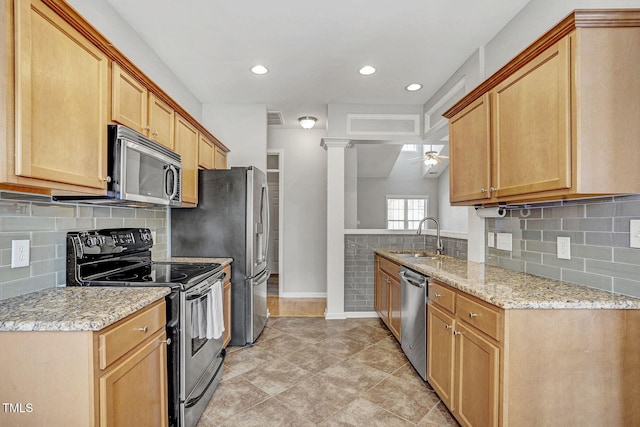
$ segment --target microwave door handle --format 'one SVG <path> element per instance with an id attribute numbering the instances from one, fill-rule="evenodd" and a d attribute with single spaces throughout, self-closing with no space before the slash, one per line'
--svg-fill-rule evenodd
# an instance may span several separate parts
<path id="1" fill-rule="evenodd" d="M 173 165 L 169 165 L 168 168 L 167 175 L 169 170 L 170 171 L 171 171 L 173 175 L 173 188 L 172 192 L 169 196 L 169 200 L 173 200 L 176 195 L 178 191 L 178 174 L 177 170 Z"/>

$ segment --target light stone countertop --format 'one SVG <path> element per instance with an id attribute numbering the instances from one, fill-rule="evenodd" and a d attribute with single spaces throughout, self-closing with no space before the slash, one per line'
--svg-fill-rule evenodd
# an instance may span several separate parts
<path id="1" fill-rule="evenodd" d="M 640 299 L 579 285 L 510 270 L 498 267 L 440 255 L 433 258 L 416 258 L 411 254 L 416 251 L 410 251 L 376 249 L 376 253 L 387 258 L 494 305 L 506 309 L 640 309 Z"/>
<path id="2" fill-rule="evenodd" d="M 0 301 L 0 331 L 96 331 L 104 328 L 162 298 L 170 292 L 169 287 L 71 287 L 50 288 Z"/>

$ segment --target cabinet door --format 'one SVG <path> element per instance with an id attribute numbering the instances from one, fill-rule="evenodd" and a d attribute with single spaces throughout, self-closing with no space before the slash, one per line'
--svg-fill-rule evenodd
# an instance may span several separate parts
<path id="1" fill-rule="evenodd" d="M 107 147 L 108 59 L 101 51 L 41 2 L 26 0 L 15 2 L 16 44 L 16 152 L 15 173 L 19 176 L 27 177 L 106 190 Z"/>
<path id="2" fill-rule="evenodd" d="M 188 203 L 197 203 L 198 197 L 198 150 L 199 134 L 196 128 L 180 115 L 176 115 L 175 134 L 175 152 L 181 155 L 182 173 L 182 201 Z"/>
<path id="3" fill-rule="evenodd" d="M 223 336 L 223 347 L 226 347 L 230 341 L 231 337 L 231 282 L 227 281 L 224 285 L 223 290 L 223 300 L 224 320 L 224 324 L 225 330 Z"/>
<path id="4" fill-rule="evenodd" d="M 160 99 L 156 97 L 153 93 L 149 93 L 148 110 L 148 123 L 149 127 L 148 136 L 155 141 L 163 145 L 172 150 L 174 149 L 174 119 L 175 115 L 174 111 L 170 106 Z"/>
<path id="5" fill-rule="evenodd" d="M 457 202 L 474 200 L 487 199 L 491 197 L 491 160 L 490 137 L 490 119 L 489 96 L 486 94 L 468 106 L 451 119 L 449 128 L 450 160 L 450 202 Z"/>
<path id="6" fill-rule="evenodd" d="M 215 165 L 215 152 L 216 146 L 204 135 L 200 134 L 199 138 L 198 151 L 198 166 L 204 169 L 214 169 Z"/>
<path id="7" fill-rule="evenodd" d="M 389 327 L 398 340 L 400 339 L 401 333 L 401 308 L 402 304 L 401 297 L 401 286 L 399 282 L 391 278 L 389 280 Z"/>
<path id="8" fill-rule="evenodd" d="M 389 323 L 389 314 L 390 294 L 389 296 L 390 281 L 388 277 L 385 273 L 381 273 L 380 276 L 381 283 L 380 288 L 379 300 L 380 310 L 379 314 L 384 323 L 388 325 Z"/>
<path id="9" fill-rule="evenodd" d="M 166 340 L 166 332 L 162 330 L 146 342 L 146 344 L 116 365 L 100 378 L 99 404 L 100 408 L 100 425 L 104 427 L 111 426 L 163 427 L 168 425 L 167 392 L 167 374 L 166 345 L 161 341 Z"/>
<path id="10" fill-rule="evenodd" d="M 498 426 L 499 385 L 499 347 L 481 336 L 459 321 L 456 325 L 456 368 L 457 376 L 454 394 L 455 398 L 454 410 L 459 421 L 465 426 Z"/>
<path id="11" fill-rule="evenodd" d="M 112 65 L 112 121 L 122 124 L 141 133 L 146 134 L 148 114 L 147 112 L 148 100 L 148 93 L 147 88 L 122 69 L 115 61 Z"/>
<path id="12" fill-rule="evenodd" d="M 570 38 L 566 37 L 548 49 L 491 91 L 492 101 L 492 115 L 494 134 L 494 161 L 495 168 L 493 182 L 499 197 L 571 188 L 571 130 L 570 89 L 571 75 L 570 52 Z"/>
<path id="13" fill-rule="evenodd" d="M 429 303 L 427 314 L 427 376 L 429 382 L 445 404 L 449 409 L 454 410 L 453 401 L 454 372 L 455 360 L 455 342 L 453 332 L 455 325 L 455 321 L 452 316 L 438 309 Z"/>
<path id="14" fill-rule="evenodd" d="M 216 145 L 215 150 L 215 169 L 227 169 L 227 153 L 218 147 Z"/>

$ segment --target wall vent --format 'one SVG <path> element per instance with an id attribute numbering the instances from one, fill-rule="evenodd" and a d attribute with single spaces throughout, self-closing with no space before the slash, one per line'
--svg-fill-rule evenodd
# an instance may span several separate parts
<path id="1" fill-rule="evenodd" d="M 267 124 L 268 126 L 277 125 L 283 125 L 284 123 L 282 115 L 283 114 L 279 111 L 267 111 Z"/>

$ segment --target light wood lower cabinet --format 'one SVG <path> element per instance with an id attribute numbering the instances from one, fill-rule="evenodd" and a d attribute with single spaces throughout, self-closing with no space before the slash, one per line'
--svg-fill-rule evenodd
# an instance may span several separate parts
<path id="1" fill-rule="evenodd" d="M 231 339 L 231 269 L 230 265 L 225 267 L 226 276 L 223 285 L 223 295 L 224 327 L 225 329 L 223 335 L 223 347 L 227 346 Z"/>
<path id="2" fill-rule="evenodd" d="M 375 309 L 382 320 L 397 339 L 400 340 L 401 334 L 401 287 L 399 277 L 400 265 L 397 264 L 383 257 L 376 255 L 375 260 L 375 274 L 374 303 Z"/>
<path id="3" fill-rule="evenodd" d="M 0 332 L 0 394 L 4 402 L 21 405 L 23 412 L 0 411 L 0 424 L 4 427 L 59 425 L 75 427 L 100 426 L 133 426 L 166 427 L 168 422 L 165 301 L 161 300 L 100 331 Z"/>
<path id="4" fill-rule="evenodd" d="M 640 361 L 637 353 L 640 346 L 640 310 L 590 309 L 502 309 L 431 279 L 427 331 L 427 379 L 462 426 L 608 425 L 613 426 L 640 425 L 640 410 L 636 400 L 640 398 Z"/>

